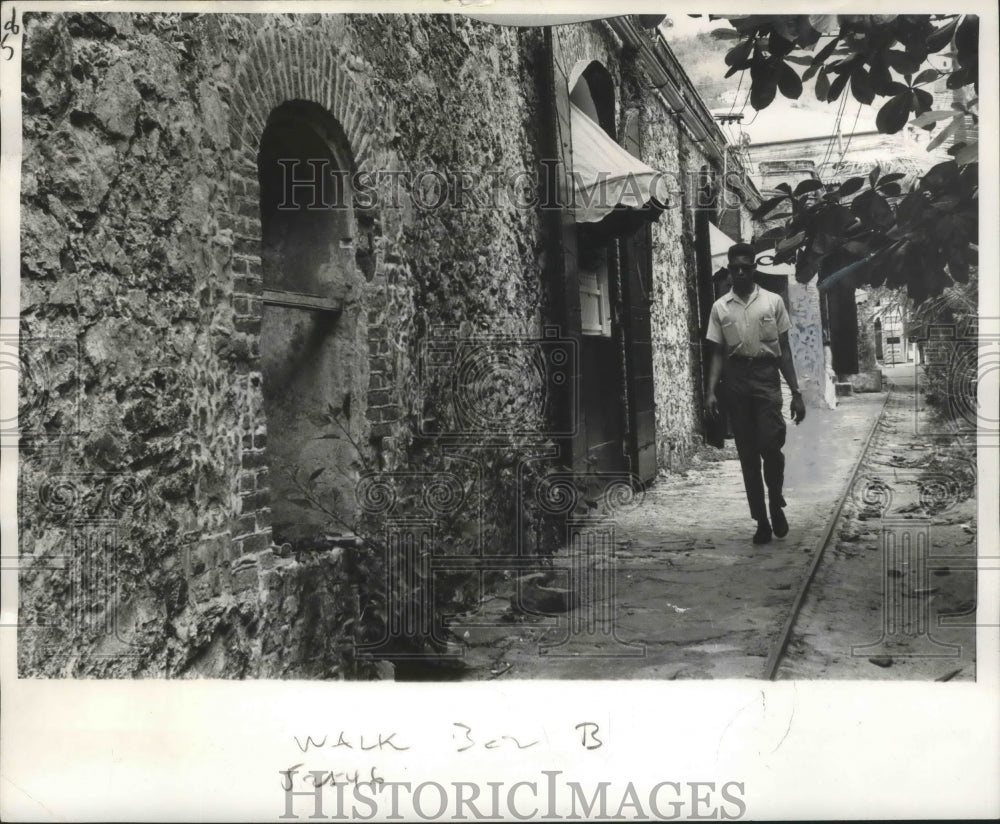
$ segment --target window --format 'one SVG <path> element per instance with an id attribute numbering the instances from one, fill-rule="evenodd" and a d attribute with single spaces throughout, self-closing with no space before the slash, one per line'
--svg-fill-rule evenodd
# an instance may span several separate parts
<path id="1" fill-rule="evenodd" d="M 611 313 L 611 300 L 606 246 L 594 242 L 587 228 L 581 226 L 578 230 L 578 241 L 581 312 L 581 330 L 584 335 L 596 335 L 610 338 L 612 334 Z"/>

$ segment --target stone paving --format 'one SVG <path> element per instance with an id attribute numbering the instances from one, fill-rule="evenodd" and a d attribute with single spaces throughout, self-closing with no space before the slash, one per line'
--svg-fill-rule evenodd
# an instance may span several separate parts
<path id="1" fill-rule="evenodd" d="M 500 593 L 483 604 L 479 613 L 455 620 L 450 629 L 466 644 L 466 678 L 569 678 L 592 679 L 760 678 L 771 646 L 786 620 L 795 594 L 822 539 L 868 433 L 884 402 L 884 393 L 846 397 L 836 410 L 809 410 L 807 419 L 797 427 L 789 421 L 786 455 L 786 513 L 791 526 L 788 536 L 757 547 L 750 542 L 753 531 L 736 456 L 723 460 L 698 460 L 686 473 L 661 478 L 631 510 L 618 515 L 614 523 L 616 552 L 610 561 L 597 563 L 593 596 L 561 616 L 527 616 L 510 609 L 515 592 Z M 573 560 L 565 555 L 556 557 L 556 584 L 569 585 Z M 504 621 L 503 626 L 477 626 Z"/>

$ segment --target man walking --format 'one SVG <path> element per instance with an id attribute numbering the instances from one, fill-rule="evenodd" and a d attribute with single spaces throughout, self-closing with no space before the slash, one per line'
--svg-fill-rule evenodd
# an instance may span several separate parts
<path id="1" fill-rule="evenodd" d="M 757 545 L 771 541 L 772 534 L 782 537 L 788 533 L 788 524 L 783 511 L 784 456 L 781 450 L 785 442 L 786 427 L 783 415 L 779 371 L 792 391 L 791 413 L 796 425 L 805 418 L 805 408 L 798 386 L 788 340 L 789 318 L 781 297 L 760 287 L 754 282 L 755 256 L 751 245 L 739 242 L 729 249 L 728 255 L 732 286 L 730 291 L 713 304 L 705 337 L 713 343 L 706 400 L 706 412 L 713 417 L 720 413 L 716 391 L 724 371 L 725 400 L 740 461 L 751 516 L 758 522 L 753 541 Z M 768 491 L 770 521 L 764 497 L 765 484 Z"/>

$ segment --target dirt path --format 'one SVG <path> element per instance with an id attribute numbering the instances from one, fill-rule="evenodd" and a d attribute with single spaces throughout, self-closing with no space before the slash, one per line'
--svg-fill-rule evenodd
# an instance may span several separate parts
<path id="1" fill-rule="evenodd" d="M 610 536 L 615 550 L 612 558 L 594 557 L 589 566 L 564 554 L 555 559 L 560 572 L 554 582 L 583 592 L 582 604 L 565 615 L 527 615 L 510 607 L 525 600 L 512 588 L 486 601 L 477 614 L 458 617 L 450 627 L 466 648 L 466 679 L 515 678 L 647 679 L 762 677 L 765 660 L 790 611 L 792 600 L 820 543 L 884 399 L 882 394 L 851 397 L 836 410 L 813 410 L 801 427 L 789 426 L 786 481 L 790 535 L 760 547 L 750 542 L 754 524 L 749 518 L 737 460 L 700 461 L 686 474 L 660 479 L 640 504 L 616 517 Z"/>
<path id="2" fill-rule="evenodd" d="M 777 677 L 906 680 L 975 680 L 974 614 L 976 585 L 976 500 L 969 482 L 976 470 L 954 437 L 920 434 L 914 425 L 915 390 L 911 373 L 901 370 L 895 372 L 893 393 L 831 543 L 809 590 Z"/>

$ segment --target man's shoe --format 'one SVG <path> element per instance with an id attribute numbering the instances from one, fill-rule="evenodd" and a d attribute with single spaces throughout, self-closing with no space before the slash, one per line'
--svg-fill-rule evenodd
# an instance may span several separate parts
<path id="1" fill-rule="evenodd" d="M 770 523 L 766 519 L 758 520 L 758 527 L 752 539 L 754 544 L 763 544 L 771 541 L 772 535 L 772 531 Z"/>
<path id="2" fill-rule="evenodd" d="M 771 517 L 774 535 L 780 538 L 786 537 L 789 527 L 787 520 L 780 506 L 771 508 Z"/>

